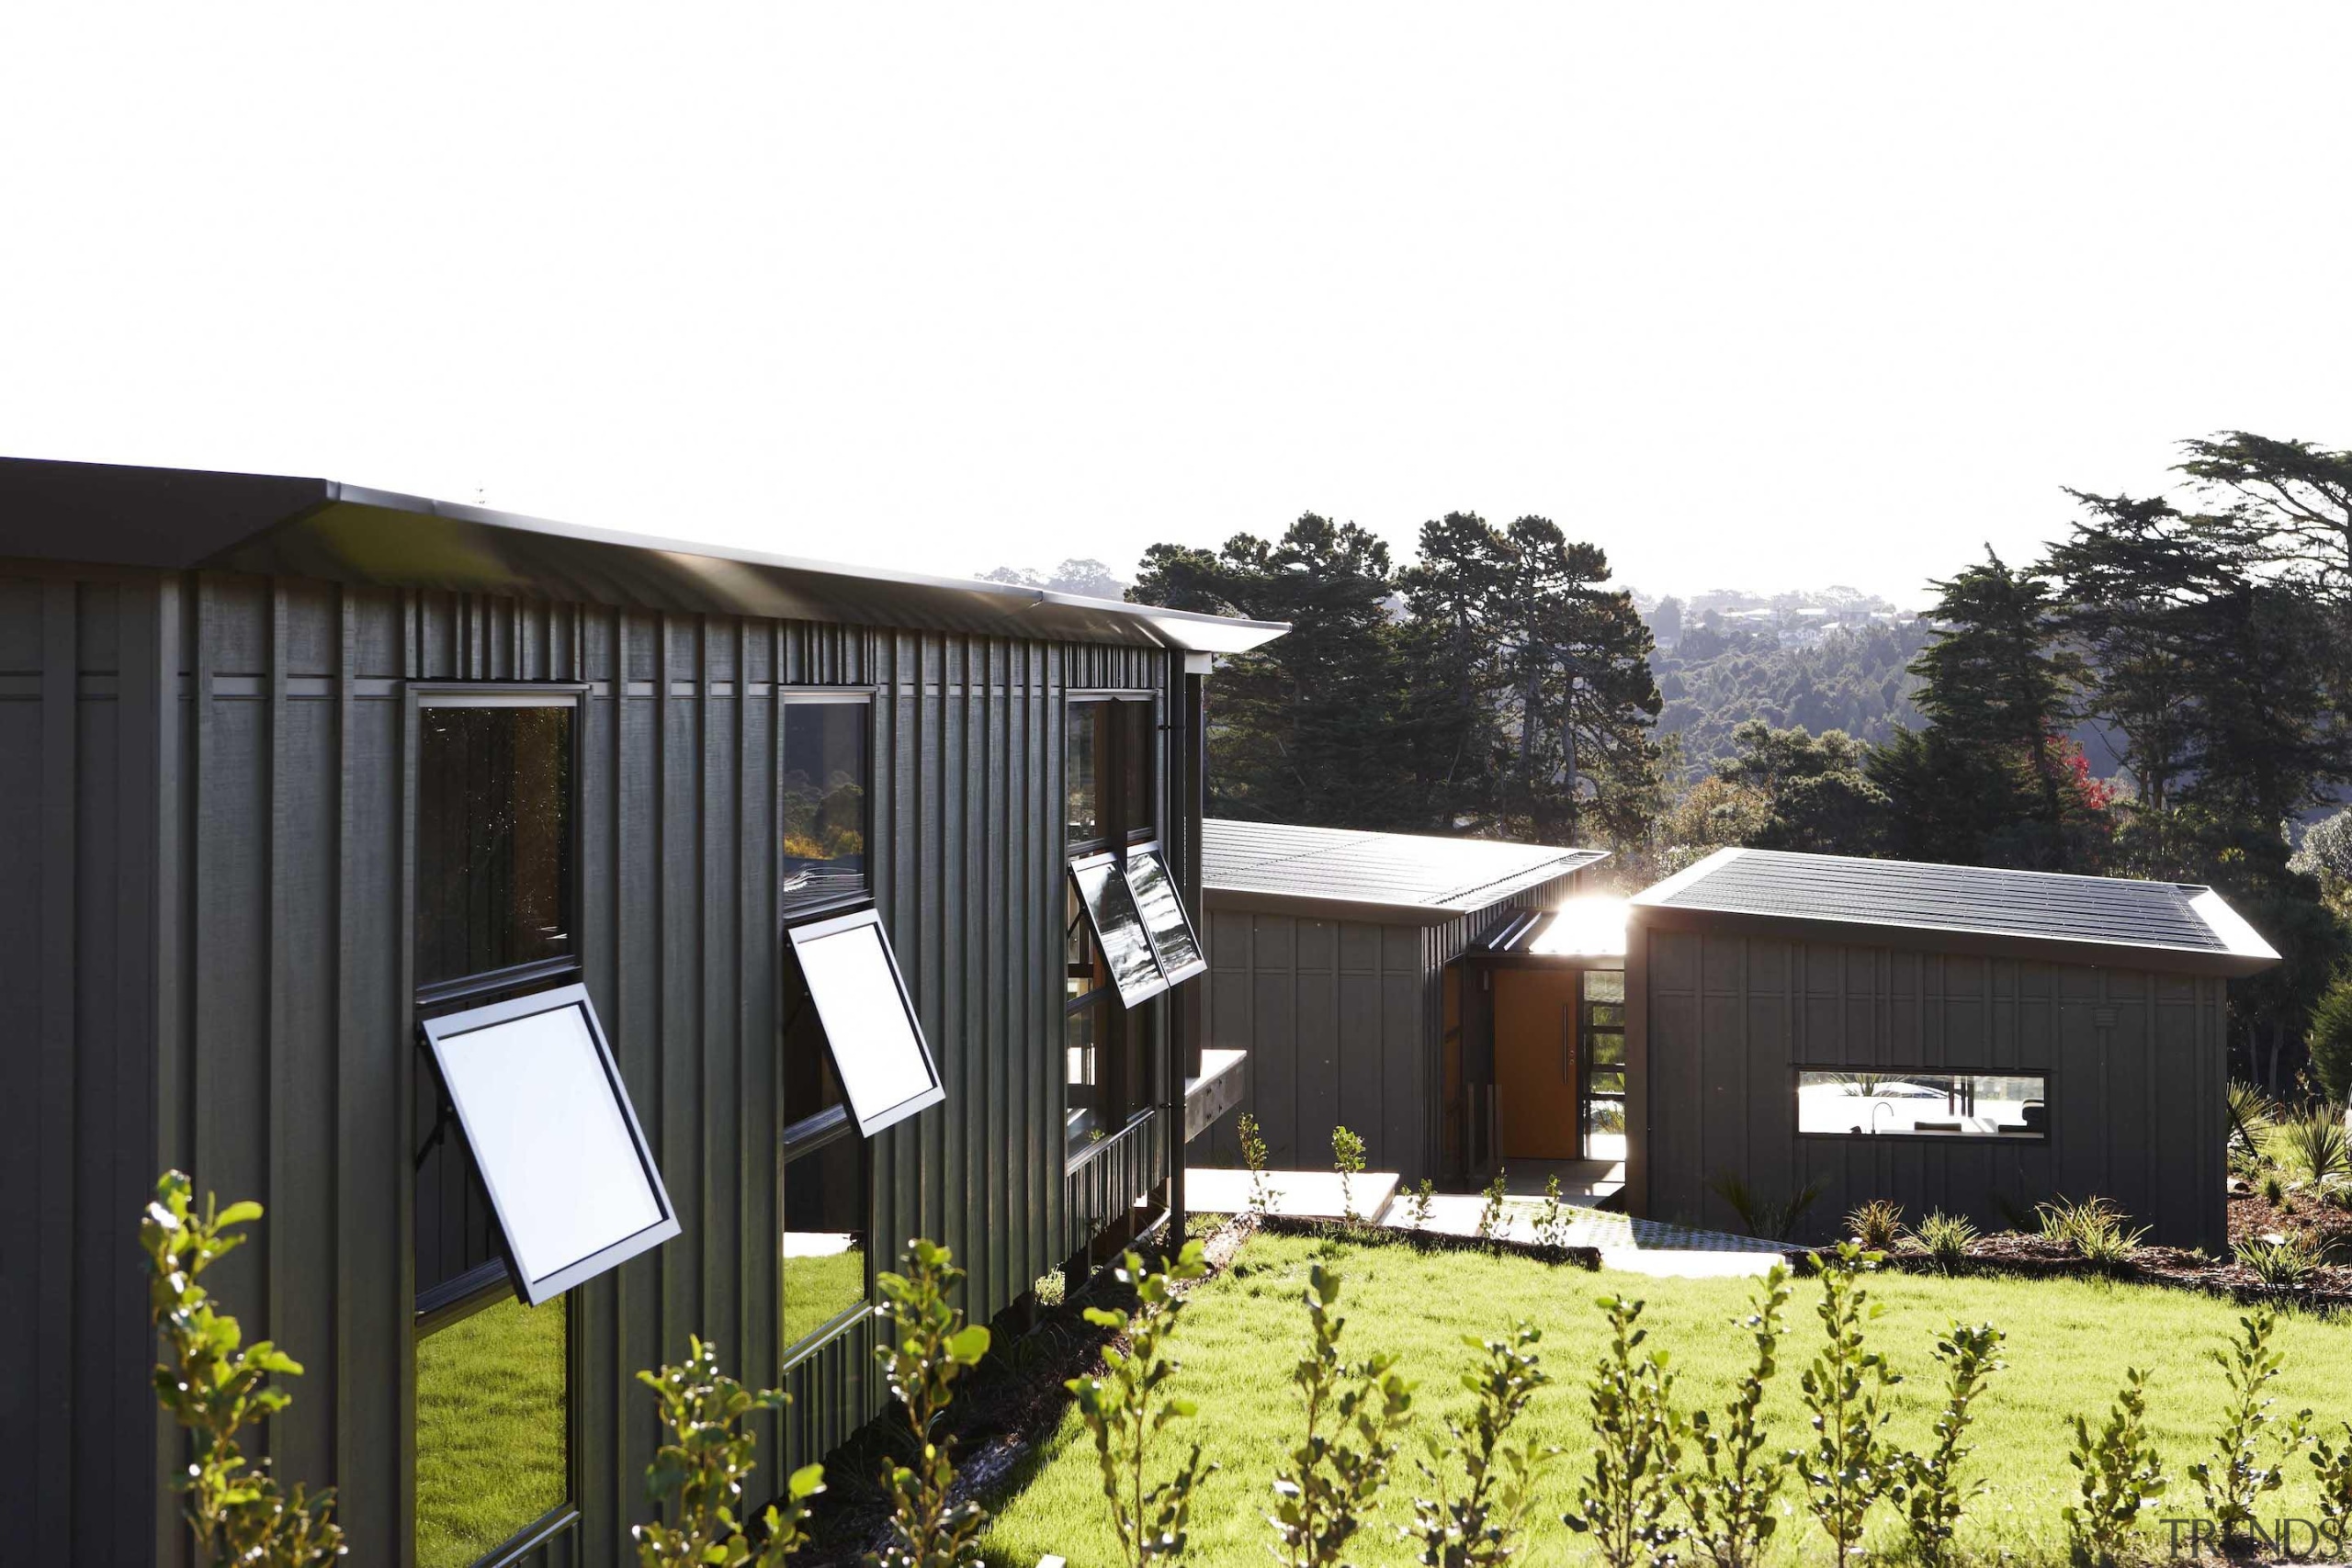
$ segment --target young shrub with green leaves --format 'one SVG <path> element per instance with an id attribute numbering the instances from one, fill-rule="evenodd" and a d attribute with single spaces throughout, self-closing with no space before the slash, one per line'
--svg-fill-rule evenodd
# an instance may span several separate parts
<path id="1" fill-rule="evenodd" d="M 1173 1286 L 1207 1275 L 1202 1242 L 1187 1241 L 1170 1267 L 1149 1270 L 1137 1252 L 1126 1251 L 1114 1270 L 1115 1279 L 1134 1291 L 1137 1303 L 1132 1315 L 1088 1306 L 1084 1314 L 1089 1323 L 1121 1333 L 1127 1348 L 1104 1347 L 1102 1374 L 1071 1379 L 1066 1384 L 1094 1442 L 1122 1563 L 1136 1568 L 1156 1560 L 1182 1556 L 1192 1497 L 1204 1469 L 1198 1441 L 1168 1480 L 1147 1484 L 1155 1438 L 1171 1422 L 1196 1415 L 1194 1402 L 1171 1395 L 1166 1387 L 1182 1365 L 1166 1353 L 1185 1301 Z"/>
<path id="2" fill-rule="evenodd" d="M 1679 1424 L 1670 1404 L 1674 1380 L 1665 1351 L 1642 1349 L 1648 1332 L 1638 1325 L 1645 1302 L 1611 1295 L 1598 1301 L 1610 1324 L 1611 1340 L 1595 1370 L 1589 1394 L 1595 1444 L 1591 1473 L 1580 1481 L 1575 1506 L 1562 1521 L 1576 1532 L 1591 1536 L 1603 1568 L 1668 1563 L 1679 1532 L 1668 1517 L 1672 1495 L 1668 1483 L 1679 1459 Z"/>
<path id="3" fill-rule="evenodd" d="M 1247 1203 L 1249 1213 L 1262 1215 L 1270 1212 L 1273 1202 L 1273 1191 L 1269 1168 L 1269 1150 L 1259 1123 L 1252 1115 L 1245 1112 L 1238 1117 L 1236 1130 L 1245 1165 L 1251 1174 Z"/>
<path id="4" fill-rule="evenodd" d="M 1558 1175 L 1548 1176 L 1542 1207 L 1536 1216 L 1533 1232 L 1535 1242 L 1545 1247 L 1565 1247 L 1567 1244 L 1572 1224 L 1570 1210 L 1565 1202 Z"/>
<path id="5" fill-rule="evenodd" d="M 1310 1265 L 1305 1301 L 1311 1323 L 1308 1353 L 1295 1367 L 1292 1382 L 1300 1391 L 1306 1419 L 1304 1438 L 1272 1483 L 1277 1501 L 1268 1518 L 1278 1538 L 1272 1553 L 1286 1568 L 1336 1568 L 1346 1562 L 1346 1549 L 1385 1483 L 1411 1407 L 1411 1385 L 1396 1371 L 1394 1354 L 1378 1354 L 1351 1367 L 1342 1358 L 1339 1342 L 1346 1320 L 1336 1311 L 1341 1281 L 1338 1272 L 1320 1262 Z"/>
<path id="6" fill-rule="evenodd" d="M 2263 1284 L 2278 1288 L 2294 1288 L 2308 1282 L 2323 1262 L 2319 1254 L 2301 1235 L 2269 1233 L 2254 1240 L 2236 1244 L 2233 1250 L 2235 1261 L 2251 1271 Z"/>
<path id="7" fill-rule="evenodd" d="M 1866 1250 L 1883 1252 L 1892 1250 L 1902 1232 L 1903 1209 L 1900 1204 L 1885 1199 L 1874 1199 L 1855 1208 L 1846 1216 L 1849 1235 Z"/>
<path id="8" fill-rule="evenodd" d="M 1418 1546 L 1416 1561 L 1426 1568 L 1498 1568 L 1516 1556 L 1521 1531 L 1535 1502 L 1535 1486 L 1558 1453 L 1529 1438 L 1511 1443 L 1509 1432 L 1539 1389 L 1550 1382 L 1535 1348 L 1542 1336 L 1534 1325 L 1521 1320 L 1509 1341 L 1464 1337 L 1464 1343 L 1485 1358 L 1460 1380 L 1478 1402 L 1468 1427 L 1452 1416 L 1445 1419 L 1447 1444 L 1426 1434 L 1430 1458 L 1419 1466 L 1432 1484 L 1441 1481 L 1439 1466 L 1449 1453 L 1460 1453 L 1465 1471 L 1465 1489 L 1454 1498 L 1415 1498 L 1413 1524 L 1401 1532 Z"/>
<path id="9" fill-rule="evenodd" d="M 687 1363 L 637 1374 L 655 1393 L 670 1439 L 659 1449 L 646 1473 L 649 1496 L 658 1506 L 674 1504 L 674 1522 L 634 1527 L 639 1568 L 776 1568 L 804 1543 L 808 1499 L 824 1490 L 821 1464 L 803 1466 L 787 1479 L 786 1509 L 769 1506 L 762 1516 L 763 1538 L 755 1548 L 732 1512 L 744 1495 L 744 1480 L 754 1471 L 755 1437 L 741 1428 L 742 1418 L 752 1411 L 782 1410 L 790 1397 L 777 1389 L 752 1393 L 719 1371 L 716 1348 L 691 1336 Z"/>
<path id="10" fill-rule="evenodd" d="M 1335 1169 L 1340 1176 L 1344 1222 L 1351 1225 L 1363 1224 L 1363 1217 L 1356 1209 L 1352 1182 L 1353 1176 L 1363 1173 L 1366 1167 L 1366 1145 L 1361 1136 L 1342 1125 L 1334 1127 L 1331 1138 Z"/>
<path id="11" fill-rule="evenodd" d="M 2147 1235 L 2149 1227 L 2130 1227 L 2130 1216 L 2109 1201 L 2095 1195 L 2076 1202 L 2063 1198 L 2035 1205 L 2042 1238 L 2067 1247 L 2089 1263 L 2103 1269 L 2114 1269 L 2128 1262 Z"/>
<path id="12" fill-rule="evenodd" d="M 2278 1119 L 2268 1134 L 2266 1150 L 2283 1170 L 2318 1185 L 2352 1174 L 2352 1135 L 2348 1135 L 2341 1106 L 2314 1108 Z"/>
<path id="13" fill-rule="evenodd" d="M 1434 1183 L 1431 1179 L 1424 1178 L 1414 1190 L 1408 1201 L 1408 1213 L 1411 1224 L 1417 1228 L 1426 1228 L 1431 1220 L 1433 1212 Z"/>
<path id="14" fill-rule="evenodd" d="M 2314 1437 L 2310 1458 L 2316 1470 L 2321 1519 L 2328 1526 L 2338 1547 L 2352 1540 L 2352 1423 L 2343 1423 L 2347 1441 L 2340 1450 L 2327 1438 Z"/>
<path id="15" fill-rule="evenodd" d="M 192 1184 L 186 1175 L 174 1169 L 161 1176 L 139 1228 L 149 1271 L 150 1322 L 164 1338 L 166 1359 L 153 1368 L 152 1382 L 162 1407 L 194 1436 L 194 1455 L 177 1485 L 188 1498 L 185 1511 L 201 1562 L 241 1568 L 325 1568 L 345 1553 L 344 1531 L 333 1518 L 334 1491 L 311 1496 L 300 1486 L 286 1495 L 267 1470 L 268 1461 L 248 1462 L 237 1439 L 243 1429 L 288 1407 L 291 1396 L 267 1380 L 302 1375 L 302 1367 L 267 1339 L 243 1347 L 238 1319 L 217 1312 L 200 1276 L 249 1238 L 235 1232 L 264 1215 L 261 1204 L 243 1201 L 221 1209 L 209 1193 L 201 1214 L 191 1209 Z"/>
<path id="16" fill-rule="evenodd" d="M 1939 1338 L 1935 1350 L 1946 1371 L 1946 1404 L 1933 1426 L 1933 1442 L 1927 1451 L 1902 1453 L 1892 1491 L 1893 1499 L 1905 1509 L 1910 1538 L 1922 1562 L 1934 1567 L 1951 1561 L 1958 1524 L 1966 1504 L 1984 1492 L 1986 1483 L 1981 1479 L 1963 1486 L 1959 1472 L 1973 1450 L 1962 1442 L 1973 1419 L 1973 1406 L 1993 1374 L 2007 1365 L 1997 1356 L 2006 1336 L 1991 1323 L 1971 1325 L 1956 1323 Z"/>
<path id="17" fill-rule="evenodd" d="M 919 1237 L 906 1247 L 902 1274 L 883 1272 L 876 1280 L 882 1302 L 879 1314 L 887 1337 L 876 1352 L 887 1382 L 910 1428 L 914 1464 L 887 1463 L 881 1480 L 893 1506 L 889 1541 L 863 1560 L 868 1568 L 976 1568 L 980 1559 L 975 1543 L 989 1517 L 976 1502 L 953 1500 L 954 1467 L 945 1438 L 936 1435 L 940 1418 L 952 1402 L 954 1382 L 987 1355 L 991 1336 L 986 1325 L 967 1325 L 947 1297 L 965 1276 L 946 1248 Z"/>
<path id="18" fill-rule="evenodd" d="M 1507 1170 L 1499 1167 L 1495 1176 L 1484 1190 L 1484 1201 L 1476 1228 L 1476 1235 L 1481 1239 L 1491 1239 L 1503 1235 L 1509 1229 Z"/>
<path id="19" fill-rule="evenodd" d="M 2278 1318 L 2265 1309 L 2240 1319 L 2243 1334 L 2225 1348 L 2208 1352 L 2223 1371 L 2230 1396 L 2212 1461 L 2191 1464 L 2188 1473 L 2199 1484 L 2206 1509 L 2216 1523 L 2225 1544 L 2253 1540 L 2261 1498 L 2283 1485 L 2286 1457 L 2308 1440 L 2310 1410 L 2305 1409 L 2281 1426 L 2267 1390 L 2283 1366 L 2284 1352 L 2274 1344 Z M 2276 1462 L 2264 1462 L 2266 1450 Z"/>
<path id="20" fill-rule="evenodd" d="M 1790 1456 L 1807 1491 L 1807 1506 L 1832 1540 L 1839 1568 L 1844 1568 L 1859 1543 L 1870 1507 L 1886 1492 L 1895 1474 L 1895 1458 L 1883 1432 L 1892 1410 L 1882 1407 L 1882 1392 L 1901 1381 L 1881 1353 L 1867 1348 L 1865 1325 L 1884 1311 L 1861 1284 L 1861 1275 L 1877 1268 L 1877 1259 L 1848 1241 L 1830 1255 L 1815 1255 L 1824 1292 L 1816 1311 L 1826 1331 L 1825 1344 L 1801 1376 L 1800 1387 L 1816 1435 L 1812 1444 Z"/>
<path id="21" fill-rule="evenodd" d="M 2166 1483 L 2159 1453 L 2145 1424 L 2146 1371 L 2128 1367 L 2125 1380 L 2103 1427 L 2095 1438 L 2084 1416 L 2073 1417 L 2075 1439 L 2068 1461 L 2078 1471 L 2077 1501 L 2062 1509 L 2078 1558 L 2096 1565 L 2110 1564 L 2132 1554 L 2138 1517 L 2164 1493 Z"/>
<path id="22" fill-rule="evenodd" d="M 1792 1292 L 1790 1269 L 1776 1262 L 1762 1280 L 1754 1312 L 1736 1323 L 1754 1337 L 1757 1359 L 1725 1406 L 1720 1431 L 1707 1410 L 1693 1412 L 1688 1427 L 1701 1462 L 1678 1468 L 1668 1480 L 1690 1518 L 1689 1540 L 1692 1550 L 1713 1568 L 1752 1568 L 1760 1562 L 1778 1525 L 1773 1506 L 1788 1472 L 1785 1456 L 1773 1452 L 1762 1414 L 1768 1386 L 1777 1371 L 1778 1348 Z"/>

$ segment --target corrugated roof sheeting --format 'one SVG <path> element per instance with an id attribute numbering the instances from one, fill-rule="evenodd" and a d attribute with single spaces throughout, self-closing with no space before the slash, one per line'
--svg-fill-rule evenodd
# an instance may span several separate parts
<path id="1" fill-rule="evenodd" d="M 2219 926 L 2207 914 L 2221 900 L 2203 886 L 1740 849 L 1725 851 L 1635 897 L 1636 906 L 1985 933 L 2044 940 L 2256 957 L 2277 956 L 2234 915 Z"/>
<path id="2" fill-rule="evenodd" d="M 1209 818 L 1204 822 L 1203 884 L 1209 890 L 1275 897 L 1466 911 L 1494 905 L 1528 886 L 1572 873 L 1606 858 L 1606 852 L 1486 840 L 1373 832 Z"/>

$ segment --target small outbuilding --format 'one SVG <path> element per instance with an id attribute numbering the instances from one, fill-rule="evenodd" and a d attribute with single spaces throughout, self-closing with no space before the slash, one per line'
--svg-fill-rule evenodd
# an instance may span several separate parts
<path id="1" fill-rule="evenodd" d="M 1211 965 L 1206 1003 L 1212 1041 L 1249 1053 L 1250 1079 L 1241 1105 L 1258 1119 L 1275 1167 L 1328 1168 L 1333 1126 L 1344 1125 L 1366 1137 L 1374 1164 L 1410 1181 L 1463 1179 L 1492 1160 L 1493 1075 L 1477 1055 L 1490 1046 L 1486 998 L 1457 961 L 1485 936 L 1571 897 L 1605 851 L 1205 818 L 1203 824 L 1203 890 Z M 1220 1123 L 1211 1151 L 1227 1164 L 1238 1158 L 1231 1117 Z"/>
<path id="2" fill-rule="evenodd" d="M 1770 1200 L 1819 1190 L 1798 1239 L 1826 1240 L 1851 1205 L 1878 1197 L 1899 1201 L 1913 1217 L 1939 1209 L 1997 1228 L 2052 1197 L 2113 1199 L 2161 1244 L 2226 1251 L 2227 980 L 2269 968 L 2279 956 L 2212 889 L 2200 886 L 1727 849 L 1634 896 L 1626 912 L 1630 1117 L 1626 1200 L 1634 1213 L 1733 1227 L 1739 1218 L 1710 1184 L 1727 1173 Z"/>

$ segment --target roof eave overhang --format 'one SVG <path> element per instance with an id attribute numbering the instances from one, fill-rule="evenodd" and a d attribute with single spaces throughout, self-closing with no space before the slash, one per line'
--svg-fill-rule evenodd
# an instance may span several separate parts
<path id="1" fill-rule="evenodd" d="M 1782 916 L 1635 901 L 1628 909 L 1629 934 L 1634 929 L 1729 934 L 2030 960 L 2091 966 L 2237 978 L 2263 972 L 2279 962 L 2273 954 L 2030 936 L 1976 929 L 1886 925 L 1868 921 Z"/>
<path id="2" fill-rule="evenodd" d="M 1565 860 L 1529 876 L 1502 880 L 1489 886 L 1500 890 L 1477 889 L 1475 900 L 1427 904 L 1305 894 L 1204 883 L 1203 901 L 1214 908 L 1258 909 L 1321 918 L 1392 924 L 1435 926 L 1490 912 L 1523 894 L 1577 875 L 1605 856 L 1596 856 L 1590 860 Z"/>

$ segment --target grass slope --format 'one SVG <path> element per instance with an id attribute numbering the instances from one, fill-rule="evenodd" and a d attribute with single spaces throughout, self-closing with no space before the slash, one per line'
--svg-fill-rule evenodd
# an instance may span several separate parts
<path id="1" fill-rule="evenodd" d="M 465 1568 L 562 1502 L 565 1496 L 566 1305 L 562 1297 L 532 1309 L 510 1299 L 443 1329 L 417 1344 L 416 1568 Z"/>
<path id="2" fill-rule="evenodd" d="M 1465 1413 L 1471 1399 L 1456 1381 L 1472 1355 L 1460 1337 L 1498 1335 L 1521 1316 L 1537 1323 L 1553 1385 L 1540 1393 L 1526 1420 L 1541 1440 L 1566 1450 L 1535 1521 L 1526 1562 L 1589 1560 L 1589 1549 L 1559 1523 L 1589 1454 L 1585 1382 L 1603 1342 L 1595 1297 L 1617 1290 L 1649 1302 L 1644 1321 L 1679 1374 L 1678 1404 L 1719 1406 L 1744 1369 L 1752 1347 L 1728 1321 L 1745 1314 L 1753 1281 L 1596 1274 L 1522 1259 L 1261 1235 L 1188 1308 L 1178 1343 L 1181 1392 L 1199 1401 L 1199 1419 L 1169 1429 L 1219 1463 L 1195 1501 L 1190 1562 L 1206 1568 L 1263 1564 L 1271 1533 L 1262 1517 L 1273 1472 L 1295 1438 L 1296 1404 L 1288 1377 L 1306 1338 L 1302 1293 L 1309 1263 L 1324 1254 L 1342 1271 L 1348 1354 L 1396 1349 L 1417 1385 L 1417 1420 L 1404 1465 L 1352 1552 L 1366 1568 L 1413 1561 L 1396 1532 L 1426 1483 L 1411 1463 L 1447 1412 Z M 2204 1354 L 2238 1331 L 2239 1308 L 2183 1292 L 2093 1281 L 1971 1280 L 1884 1275 L 1872 1287 L 1887 1310 L 1870 1333 L 1907 1379 L 1895 1392 L 1894 1438 L 1922 1448 L 1940 1400 L 1932 1343 L 1951 1320 L 1993 1321 L 2007 1331 L 2007 1368 L 1979 1404 L 1971 1472 L 1993 1483 L 1962 1524 L 1961 1549 L 1971 1557 L 2065 1561 L 2062 1505 L 2073 1495 L 2069 1418 L 2076 1412 L 2104 1414 L 2127 1361 L 2153 1369 L 2151 1416 L 2174 1484 L 2159 1515 L 2195 1513 L 2198 1495 L 2185 1467 L 2208 1454 L 2223 1393 L 2221 1371 Z M 1073 1415 L 1051 1439 L 987 1539 L 991 1562 L 1025 1568 L 1050 1551 L 1084 1566 L 1116 1561 L 1091 1442 Z M 2275 1388 L 2283 1412 L 2311 1406 L 2326 1425 L 2352 1416 L 2352 1325 L 2298 1316 L 2283 1331 L 2288 1365 Z M 1769 1412 L 1779 1444 L 1793 1447 L 1808 1435 L 1796 1379 L 1820 1341 L 1817 1284 L 1798 1280 Z M 1772 1555 L 1781 1563 L 1826 1561 L 1827 1541 L 1792 1494 Z M 2299 1456 L 2264 1513 L 2316 1517 L 2309 1462 Z M 1874 1549 L 1896 1547 L 1900 1523 L 1883 1505 L 1870 1532 Z"/>

